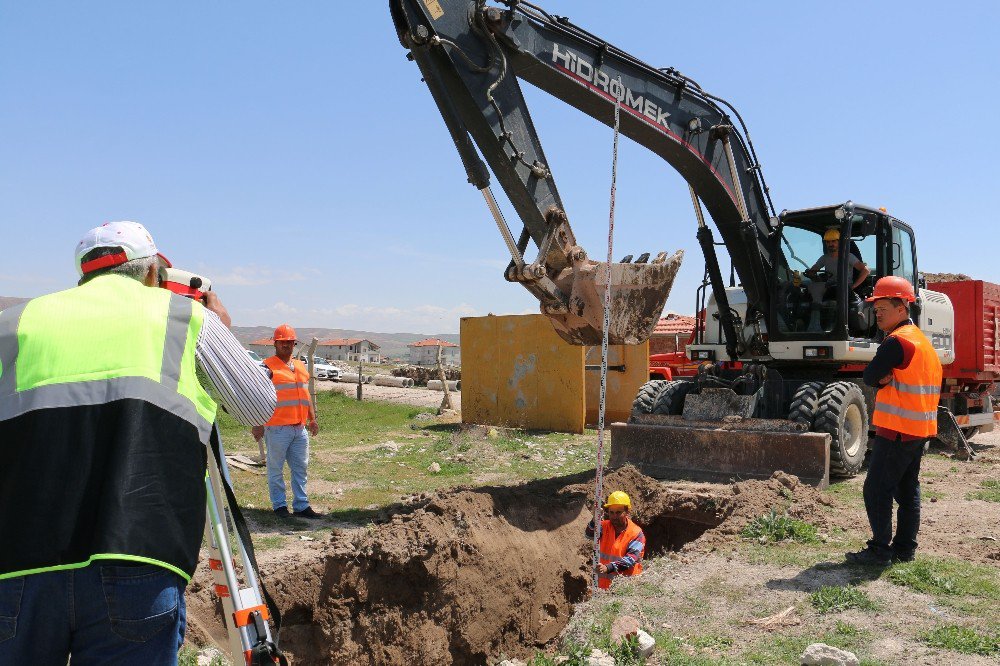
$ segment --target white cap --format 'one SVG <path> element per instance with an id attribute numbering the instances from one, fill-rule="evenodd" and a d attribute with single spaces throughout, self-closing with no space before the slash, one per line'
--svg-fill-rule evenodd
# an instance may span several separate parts
<path id="1" fill-rule="evenodd" d="M 129 221 L 117 221 L 105 223 L 88 231 L 76 246 L 75 261 L 78 272 L 81 276 L 105 267 L 119 265 L 131 260 L 154 256 L 158 256 L 162 265 L 169 267 L 173 265 L 163 255 L 159 253 L 151 236 L 144 226 L 138 223 Z M 119 248 L 121 252 L 100 257 L 82 264 L 83 257 L 96 248 Z"/>

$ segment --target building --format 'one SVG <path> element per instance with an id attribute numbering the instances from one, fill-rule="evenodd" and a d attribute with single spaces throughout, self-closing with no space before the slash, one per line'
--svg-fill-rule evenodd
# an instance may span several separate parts
<path id="1" fill-rule="evenodd" d="M 267 358 L 274 355 L 275 353 L 273 338 L 268 337 L 254 340 L 246 344 L 245 347 L 255 352 L 263 358 Z"/>
<path id="2" fill-rule="evenodd" d="M 445 365 L 460 365 L 460 350 L 459 345 L 435 338 L 430 338 L 407 345 L 410 364 L 430 366 L 436 365 L 438 348 L 441 347 L 442 361 Z"/>
<path id="3" fill-rule="evenodd" d="M 379 363 L 381 359 L 380 347 L 376 344 L 367 339 L 349 338 L 319 340 L 316 350 L 316 354 L 331 360 L 336 360 L 369 363 Z"/>
<path id="4" fill-rule="evenodd" d="M 649 354 L 669 353 L 676 351 L 684 351 L 695 328 L 696 321 L 694 317 L 669 312 L 659 320 L 649 340 Z"/>

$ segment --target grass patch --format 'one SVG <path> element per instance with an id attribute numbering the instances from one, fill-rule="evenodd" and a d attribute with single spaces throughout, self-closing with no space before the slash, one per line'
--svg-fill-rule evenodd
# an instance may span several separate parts
<path id="1" fill-rule="evenodd" d="M 819 543 L 817 528 L 813 525 L 804 521 L 794 519 L 785 514 L 778 514 L 776 510 L 772 508 L 770 512 L 754 519 L 741 530 L 741 536 L 746 539 L 757 541 L 761 543 L 775 543 L 785 541 L 792 541 L 800 543 Z"/>
<path id="2" fill-rule="evenodd" d="M 879 610 L 880 606 L 875 602 L 862 589 L 852 586 L 825 586 L 810 595 L 810 602 L 817 611 L 822 614 L 840 612 L 851 609 L 856 609 L 864 611 L 872 611 Z"/>
<path id="3" fill-rule="evenodd" d="M 277 549 L 281 548 L 285 542 L 285 537 L 281 535 L 268 534 L 270 535 L 264 535 L 254 536 L 253 540 L 255 549 L 258 551 Z"/>
<path id="4" fill-rule="evenodd" d="M 989 567 L 974 564 L 961 560 L 949 558 L 919 558 L 912 562 L 898 564 L 886 570 L 883 576 L 891 582 L 920 592 L 939 596 L 948 595 L 969 596 L 990 599 L 1000 599 L 1000 584 L 996 571 Z"/>
<path id="5" fill-rule="evenodd" d="M 965 499 L 974 500 L 980 500 L 994 502 L 1000 502 L 1000 480 L 992 479 L 981 482 L 980 487 L 982 489 L 969 493 Z"/>
<path id="6" fill-rule="evenodd" d="M 949 625 L 936 628 L 923 634 L 921 638 L 928 646 L 945 649 L 967 654 L 986 656 L 993 656 L 1000 655 L 1000 636 L 980 633 L 973 628 L 954 625 Z"/>

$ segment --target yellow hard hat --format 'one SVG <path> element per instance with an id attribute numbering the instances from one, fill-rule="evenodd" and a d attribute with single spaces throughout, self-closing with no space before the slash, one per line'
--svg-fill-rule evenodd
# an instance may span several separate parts
<path id="1" fill-rule="evenodd" d="M 632 506 L 628 494 L 622 491 L 613 491 L 608 497 L 607 502 L 603 505 L 605 509 L 612 506 L 623 506 L 629 508 Z"/>
<path id="2" fill-rule="evenodd" d="M 835 228 L 829 228 L 824 232 L 823 237 L 824 241 L 836 240 L 840 240 L 841 235 L 839 229 Z"/>

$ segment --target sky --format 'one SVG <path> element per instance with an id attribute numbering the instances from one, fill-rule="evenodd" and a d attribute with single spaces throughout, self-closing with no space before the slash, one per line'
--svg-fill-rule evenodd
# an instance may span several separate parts
<path id="1" fill-rule="evenodd" d="M 227 2 L 0 1 L 0 249 L 0 295 L 31 297 L 71 287 L 77 282 L 72 249 L 86 230 L 108 220 L 142 221 L 174 265 L 208 276 L 237 325 L 291 325 L 430 334 L 457 332 L 460 316 L 537 312 L 534 297 L 501 277 L 510 257 L 479 193 L 470 185 L 430 95 L 396 38 L 386 2 L 255 1 Z M 919 268 L 1000 282 L 995 252 L 1000 135 L 991 125 L 998 106 L 1000 2 L 716 2 L 712 6 L 633 1 L 536 0 L 548 13 L 561 15 L 655 67 L 673 66 L 737 108 L 747 124 L 778 211 L 852 200 L 885 208 L 915 228 Z M 687 255 L 666 307 L 690 315 L 703 270 L 686 183 L 666 163 L 624 138 L 619 154 L 614 255 L 683 249 Z M 593 258 L 605 256 L 611 170 L 612 130 L 524 83 L 533 119 L 578 240 Z"/>

